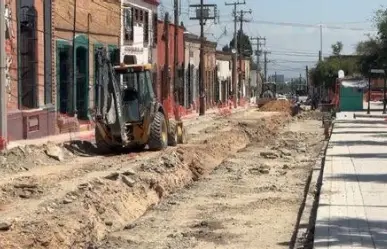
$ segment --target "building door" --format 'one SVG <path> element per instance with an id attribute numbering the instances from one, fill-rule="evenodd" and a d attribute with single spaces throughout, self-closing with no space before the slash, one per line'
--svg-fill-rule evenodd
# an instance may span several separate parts
<path id="1" fill-rule="evenodd" d="M 186 71 L 187 79 L 186 77 L 187 85 L 187 99 L 186 103 L 188 108 L 190 107 L 193 102 L 193 83 L 194 79 L 193 70 L 193 65 L 189 64 L 188 65 L 188 70 Z"/>
<path id="2" fill-rule="evenodd" d="M 68 41 L 61 40 L 57 40 L 56 45 L 56 66 L 57 74 L 56 78 L 57 98 L 57 110 L 62 114 L 68 114 L 70 110 L 70 106 L 71 102 L 70 95 L 72 87 L 72 58 L 71 54 L 72 50 L 72 47 Z"/>
<path id="3" fill-rule="evenodd" d="M 89 89 L 88 74 L 88 50 L 84 47 L 81 46 L 76 49 L 76 107 L 79 119 L 88 119 L 88 93 Z"/>
<path id="4" fill-rule="evenodd" d="M 58 101 L 59 107 L 59 111 L 64 114 L 67 113 L 68 109 L 68 99 L 70 83 L 70 75 L 69 52 L 71 51 L 63 51 L 59 52 L 59 83 L 58 81 L 59 97 Z"/>

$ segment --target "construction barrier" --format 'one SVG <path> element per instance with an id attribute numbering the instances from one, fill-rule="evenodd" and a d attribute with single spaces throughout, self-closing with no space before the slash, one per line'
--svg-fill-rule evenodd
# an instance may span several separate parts
<path id="1" fill-rule="evenodd" d="M 233 101 L 231 100 L 226 101 L 228 102 L 218 104 L 218 114 L 222 116 L 227 116 L 231 114 L 232 112 L 233 105 Z"/>
<path id="2" fill-rule="evenodd" d="M 370 98 L 371 101 L 382 101 L 384 99 L 383 94 L 383 92 L 377 91 L 371 91 Z M 364 99 L 367 103 L 368 102 L 368 91 L 364 93 Z"/>

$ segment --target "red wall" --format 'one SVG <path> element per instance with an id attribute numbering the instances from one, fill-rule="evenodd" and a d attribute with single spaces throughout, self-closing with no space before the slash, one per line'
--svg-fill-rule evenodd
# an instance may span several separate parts
<path id="1" fill-rule="evenodd" d="M 162 89 L 163 85 L 162 71 L 164 68 L 166 62 L 165 45 L 165 40 L 163 39 L 164 31 L 165 27 L 163 21 L 158 21 L 157 36 L 157 80 L 155 92 L 159 100 L 162 101 L 161 96 Z M 174 61 L 174 56 L 175 36 L 174 38 L 175 27 L 172 23 L 169 26 L 169 54 L 168 52 L 169 60 L 169 66 L 170 70 L 169 79 L 171 86 L 173 83 Z M 178 61 L 179 65 L 183 65 L 184 61 L 184 27 L 178 27 Z"/>

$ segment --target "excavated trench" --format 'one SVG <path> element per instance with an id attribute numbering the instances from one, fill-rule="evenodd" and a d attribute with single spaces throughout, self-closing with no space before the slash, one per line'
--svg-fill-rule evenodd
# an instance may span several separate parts
<path id="1" fill-rule="evenodd" d="M 167 196 L 210 173 L 227 158 L 248 145 L 251 141 L 269 139 L 273 137 L 290 119 L 288 114 L 280 113 L 262 118 L 258 112 L 252 111 L 242 123 L 235 119 L 226 119 L 222 127 L 216 126 L 208 127 L 203 134 L 191 139 L 191 143 L 174 148 L 170 148 L 160 153 L 160 157 L 146 160 L 137 160 L 129 164 L 121 156 L 115 161 L 111 159 L 114 169 L 95 173 L 91 172 L 89 177 L 69 180 L 64 184 L 58 186 L 58 195 L 51 189 L 53 197 L 47 197 L 37 203 L 35 199 L 15 213 L 9 212 L 9 226 L 5 226 L 0 233 L 0 248 L 91 248 L 106 237 L 110 232 L 118 230 L 128 226 Z M 33 186 L 23 186 L 32 188 L 45 184 L 39 181 Z"/>

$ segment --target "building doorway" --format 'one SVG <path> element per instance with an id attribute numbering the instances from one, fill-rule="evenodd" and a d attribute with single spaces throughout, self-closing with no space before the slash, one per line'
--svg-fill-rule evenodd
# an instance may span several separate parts
<path id="1" fill-rule="evenodd" d="M 59 54 L 59 73 L 58 71 L 59 77 L 59 83 L 58 81 L 59 87 L 58 86 L 59 92 L 59 98 L 58 100 L 59 108 L 60 113 L 64 114 L 68 112 L 68 99 L 70 83 L 70 67 L 69 60 L 70 58 L 69 51 L 60 51 Z"/>
<path id="2" fill-rule="evenodd" d="M 89 90 L 88 73 L 88 51 L 85 47 L 81 46 L 76 48 L 76 78 L 75 76 L 76 84 L 76 107 L 78 118 L 84 120 L 88 119 L 88 94 Z"/>
<path id="3" fill-rule="evenodd" d="M 68 41 L 62 40 L 57 40 L 56 45 L 56 64 L 57 76 L 56 80 L 57 96 L 57 110 L 62 114 L 69 114 L 71 110 L 71 106 L 72 78 L 72 57 L 71 55 L 72 51 L 72 47 Z"/>

